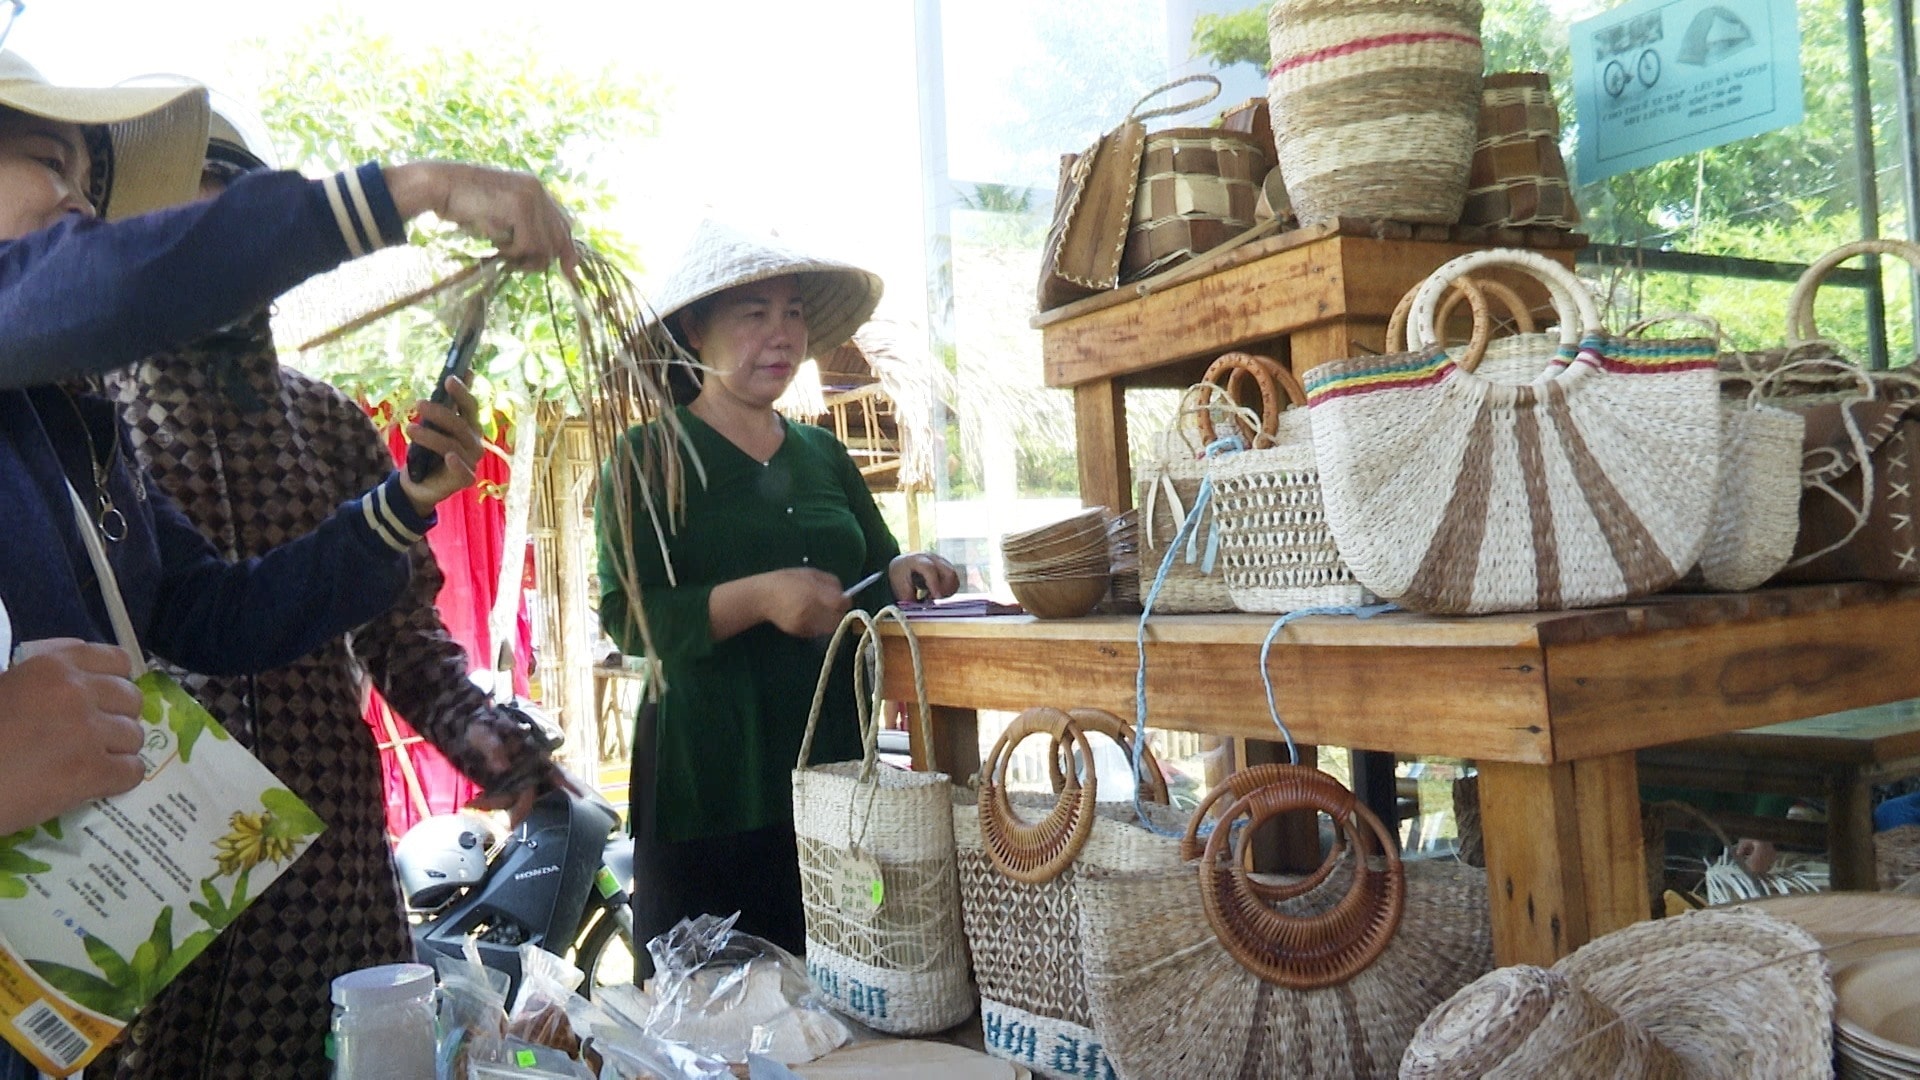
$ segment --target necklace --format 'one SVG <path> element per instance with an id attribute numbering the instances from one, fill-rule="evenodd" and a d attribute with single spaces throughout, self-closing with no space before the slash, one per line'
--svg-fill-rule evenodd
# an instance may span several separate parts
<path id="1" fill-rule="evenodd" d="M 127 521 L 123 513 L 115 506 L 108 486 L 110 462 L 101 462 L 91 430 L 82 411 L 70 390 L 63 386 L 60 390 L 73 414 L 86 443 L 88 461 L 92 474 L 95 511 L 94 522 L 102 537 L 114 544 L 122 540 L 128 535 Z"/>

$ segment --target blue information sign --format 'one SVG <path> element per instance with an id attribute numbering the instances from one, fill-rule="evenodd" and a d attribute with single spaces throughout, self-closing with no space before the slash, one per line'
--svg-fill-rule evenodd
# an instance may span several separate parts
<path id="1" fill-rule="evenodd" d="M 1571 25 L 1577 139 L 1576 180 L 1584 183 L 1800 122 L 1804 111 L 1795 0 L 1740 0 L 1718 3 L 1707 0 L 1631 0 L 1606 13 Z"/>

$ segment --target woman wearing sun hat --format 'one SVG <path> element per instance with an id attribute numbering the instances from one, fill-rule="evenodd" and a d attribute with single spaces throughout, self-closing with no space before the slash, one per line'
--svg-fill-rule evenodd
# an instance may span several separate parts
<path id="1" fill-rule="evenodd" d="M 656 708 L 643 709 L 636 735 L 632 814 L 636 845 L 635 940 L 647 941 L 688 915 L 742 913 L 737 927 L 799 952 L 804 932 L 789 783 L 822 657 L 822 641 L 851 606 L 873 609 L 925 589 L 937 597 L 953 593 L 958 577 L 947 561 L 931 554 L 902 555 L 847 449 L 822 428 L 788 422 L 773 409 L 802 361 L 840 346 L 872 314 L 883 288 L 877 275 L 708 222 L 700 226 L 681 264 L 655 298 L 662 325 L 699 363 L 678 368 L 677 416 L 705 474 L 687 478 L 683 517 L 647 501 L 661 486 L 639 484 L 615 461 L 603 469 L 597 508 L 601 623 L 625 652 L 645 651 L 625 581 L 639 585 L 653 652 L 662 659 L 665 690 Z M 816 759 L 830 762 L 859 756 L 850 679 L 837 679 L 816 738 Z M 623 483 L 634 520 L 622 531 L 611 486 Z M 637 448 L 666 435 L 651 425 L 628 432 Z M 844 592 L 877 572 L 883 577 L 851 597 Z M 651 541 L 656 525 L 667 540 L 668 560 Z"/>
<path id="2" fill-rule="evenodd" d="M 414 430 L 415 438 L 443 454 L 446 465 L 424 484 L 393 477 L 345 504 L 315 532 L 241 564 L 227 564 L 127 458 L 112 404 L 54 381 L 121 366 L 236 319 L 308 276 L 405 237 L 403 222 L 428 210 L 495 241 L 509 260 L 528 269 L 573 260 L 568 222 L 532 177 L 433 161 L 386 168 L 372 164 L 316 182 L 285 172 L 247 177 L 215 200 L 148 213 L 190 199 L 198 187 L 208 131 L 205 90 L 195 87 L 80 89 L 51 86 L 15 55 L 0 51 L 0 514 L 0 593 L 17 640 L 115 641 L 106 601 L 92 577 L 82 529 L 100 534 L 139 643 L 183 668 L 234 675 L 285 664 L 386 609 L 408 580 L 407 550 L 430 523 L 433 505 L 469 482 L 478 451 L 470 396 L 457 390 L 458 407 L 425 410 L 443 431 Z M 118 769 L 105 779 L 75 767 L 70 787 L 48 791 L 15 775 L 28 755 L 0 754 L 0 799 L 9 813 L 55 814 L 95 796 L 115 794 L 138 782 L 139 770 Z M 43 738 L 83 758 L 125 759 L 116 724 L 89 722 L 46 725 Z M 316 1046 L 312 1060 L 277 1065 L 279 1074 L 305 1076 L 324 1068 Z M 23 1060 L 0 1053 L 0 1079 L 22 1074 Z M 126 703 L 95 701 L 96 711 L 125 719 Z M 76 514 L 69 485 L 84 504 Z"/>

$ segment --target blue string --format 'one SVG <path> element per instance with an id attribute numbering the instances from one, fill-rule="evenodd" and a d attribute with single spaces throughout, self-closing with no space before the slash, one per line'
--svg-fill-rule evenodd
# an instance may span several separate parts
<path id="1" fill-rule="evenodd" d="M 1300 764 L 1298 750 L 1290 731 L 1279 715 L 1268 661 L 1271 645 L 1285 627 L 1297 619 L 1312 615 L 1349 615 L 1359 619 L 1368 619 L 1383 613 L 1400 609 L 1392 603 L 1380 603 L 1371 605 L 1348 605 L 1307 608 L 1284 614 L 1273 623 L 1263 641 L 1260 656 L 1261 675 L 1271 718 L 1283 737 L 1288 752 L 1289 764 L 1296 765 Z"/>
<path id="2" fill-rule="evenodd" d="M 1143 602 L 1136 633 L 1137 656 L 1135 737 L 1132 749 L 1133 783 L 1132 801 L 1138 820 L 1153 833 L 1170 837 L 1184 835 L 1181 831 L 1162 828 L 1146 812 L 1142 798 L 1140 778 L 1144 775 L 1147 740 L 1147 662 L 1146 639 L 1148 621 L 1179 550 L 1196 529 L 1213 495 L 1210 477 L 1203 477 L 1195 502 L 1166 551 Z M 1287 746 L 1291 763 L 1298 764 L 1298 751 L 1291 734 L 1279 716 L 1267 661 L 1271 645 L 1280 630 L 1294 620 L 1309 615 L 1349 615 L 1364 619 L 1398 608 L 1385 603 L 1361 606 L 1335 606 L 1311 608 L 1283 615 L 1270 629 L 1261 647 L 1260 664 L 1270 713 Z M 1235 435 L 1217 440 L 1205 449 L 1205 457 L 1212 458 L 1244 450 L 1246 445 Z M 1216 531 L 1209 544 L 1208 571 L 1219 542 Z M 1212 824 L 1203 824 L 1197 834 L 1203 838 L 1212 832 Z"/>

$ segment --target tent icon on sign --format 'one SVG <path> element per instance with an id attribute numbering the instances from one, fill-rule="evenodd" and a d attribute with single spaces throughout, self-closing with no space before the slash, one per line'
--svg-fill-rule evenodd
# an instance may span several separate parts
<path id="1" fill-rule="evenodd" d="M 1676 58 L 1680 63 L 1697 67 L 1710 66 L 1756 45 L 1754 33 L 1747 23 L 1726 6 L 1714 5 L 1696 13 L 1683 37 L 1681 48 Z"/>

